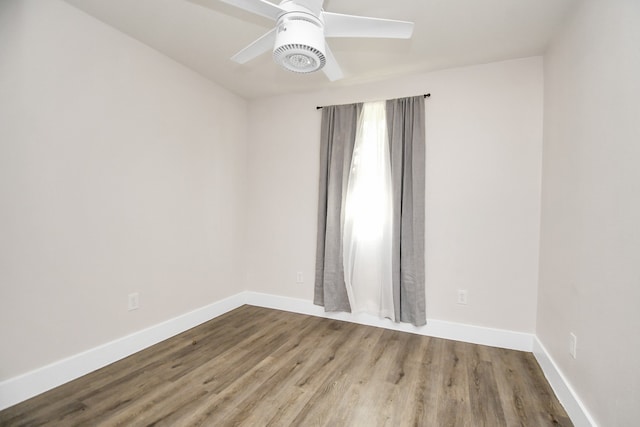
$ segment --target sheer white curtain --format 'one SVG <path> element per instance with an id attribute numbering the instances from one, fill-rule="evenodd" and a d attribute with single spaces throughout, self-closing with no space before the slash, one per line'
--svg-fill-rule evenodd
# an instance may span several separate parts
<path id="1" fill-rule="evenodd" d="M 395 320 L 392 283 L 392 190 L 387 125 L 384 102 L 365 103 L 359 117 L 353 156 L 349 175 L 344 213 L 343 238 L 343 259 L 346 288 L 352 313 L 363 312 Z"/>

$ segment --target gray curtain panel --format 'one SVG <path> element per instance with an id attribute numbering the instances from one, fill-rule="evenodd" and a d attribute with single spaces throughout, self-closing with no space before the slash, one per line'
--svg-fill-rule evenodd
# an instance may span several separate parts
<path id="1" fill-rule="evenodd" d="M 390 100 L 386 102 L 386 112 L 390 152 L 393 196 L 392 273 L 395 315 L 397 320 L 421 326 L 426 324 L 425 293 L 425 255 L 424 246 L 425 224 L 425 122 L 424 95 L 415 97 Z"/>
<path id="2" fill-rule="evenodd" d="M 326 311 L 338 311 L 351 312 L 344 277 L 342 241 L 343 208 L 347 190 L 348 179 L 355 142 L 359 114 L 362 109 L 362 103 L 356 104 L 324 107 L 322 111 L 319 192 L 316 264 L 314 304 L 324 306 Z"/>

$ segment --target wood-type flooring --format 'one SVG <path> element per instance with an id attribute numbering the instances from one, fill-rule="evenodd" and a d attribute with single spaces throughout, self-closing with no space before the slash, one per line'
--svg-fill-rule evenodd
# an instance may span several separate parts
<path id="1" fill-rule="evenodd" d="M 488 426 L 572 426 L 571 421 L 556 398 L 532 354 L 417 335 L 322 318 L 250 306 L 243 306 L 228 313 L 108 366 L 0 412 L 0 426 L 322 426 Z"/>

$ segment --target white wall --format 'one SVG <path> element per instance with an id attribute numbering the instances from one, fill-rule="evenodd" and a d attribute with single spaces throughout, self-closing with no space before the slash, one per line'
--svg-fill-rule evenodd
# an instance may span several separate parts
<path id="1" fill-rule="evenodd" d="M 426 101 L 427 128 L 426 227 L 427 318 L 534 333 L 537 295 L 542 133 L 542 59 L 538 57 L 441 71 L 380 83 L 331 91 L 302 94 L 255 100 L 250 103 L 248 234 L 251 245 L 247 254 L 248 286 L 250 290 L 311 300 L 315 255 L 320 113 L 315 106 L 410 96 L 430 92 L 433 96 Z M 469 306 L 456 305 L 456 289 L 469 290 Z M 296 270 L 304 272 L 305 284 L 296 284 Z"/>
<path id="2" fill-rule="evenodd" d="M 638 307 L 640 296 L 640 4 L 635 0 L 585 1 L 552 45 L 545 58 L 545 73 L 543 188 L 537 335 L 599 424 L 603 426 L 636 426 L 640 417 L 640 371 L 638 367 L 640 314 Z M 578 337 L 577 360 L 568 355 L 568 338 L 571 331 Z"/>
<path id="3" fill-rule="evenodd" d="M 244 193 L 247 107 L 246 102 L 145 46 L 57 0 L 5 0 L 0 3 L 0 344 L 0 381 L 216 301 L 242 290 L 237 261 L 244 222 Z M 140 310 L 127 312 L 127 293 L 140 292 Z"/>

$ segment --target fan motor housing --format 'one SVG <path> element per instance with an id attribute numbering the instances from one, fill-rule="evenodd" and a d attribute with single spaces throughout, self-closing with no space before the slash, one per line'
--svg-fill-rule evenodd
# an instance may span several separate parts
<path id="1" fill-rule="evenodd" d="M 273 51 L 274 61 L 286 69 L 300 73 L 309 73 L 322 69 L 326 63 L 324 33 L 322 24 L 315 16 L 304 13 L 287 13 L 278 20 L 276 39 Z"/>

